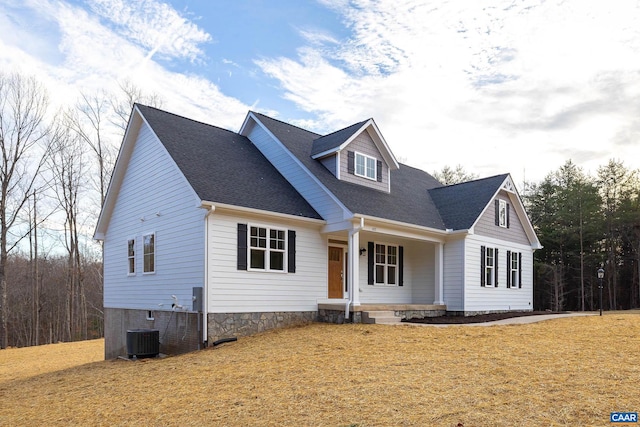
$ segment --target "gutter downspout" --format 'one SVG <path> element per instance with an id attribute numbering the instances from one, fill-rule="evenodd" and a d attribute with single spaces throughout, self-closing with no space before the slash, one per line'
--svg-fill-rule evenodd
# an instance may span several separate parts
<path id="1" fill-rule="evenodd" d="M 215 205 L 203 205 L 208 210 L 204 216 L 205 228 L 204 269 L 204 278 L 202 309 L 202 314 L 203 318 L 202 323 L 202 341 L 206 349 L 208 342 L 208 309 L 209 265 L 209 216 L 215 212 Z"/>
<path id="2" fill-rule="evenodd" d="M 355 292 L 359 292 L 358 285 L 352 279 L 354 276 L 354 268 L 357 268 L 355 260 L 359 259 L 354 257 L 357 252 L 358 254 L 359 248 L 354 248 L 353 240 L 353 236 L 361 231 L 364 227 L 364 218 L 360 216 L 360 225 L 357 227 L 349 231 L 348 249 L 348 253 L 349 257 L 348 262 L 349 273 L 347 279 L 351 285 L 350 287 L 351 291 L 350 291 L 348 300 L 345 307 L 345 320 L 349 319 L 349 307 L 353 301 Z"/>

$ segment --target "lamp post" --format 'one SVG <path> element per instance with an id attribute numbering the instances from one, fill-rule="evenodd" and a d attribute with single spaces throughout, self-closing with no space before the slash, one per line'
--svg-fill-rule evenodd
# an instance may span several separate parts
<path id="1" fill-rule="evenodd" d="M 600 316 L 602 316 L 602 308 L 603 304 L 602 299 L 603 287 L 604 269 L 600 267 L 597 271 L 597 276 L 599 280 L 599 298 Z"/>

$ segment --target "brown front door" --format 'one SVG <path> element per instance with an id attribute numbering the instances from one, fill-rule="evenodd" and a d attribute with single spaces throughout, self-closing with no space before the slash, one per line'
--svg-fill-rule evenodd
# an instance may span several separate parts
<path id="1" fill-rule="evenodd" d="M 328 298 L 343 298 L 343 292 L 342 288 L 343 278 L 343 249 L 338 247 L 330 247 L 328 249 Z"/>

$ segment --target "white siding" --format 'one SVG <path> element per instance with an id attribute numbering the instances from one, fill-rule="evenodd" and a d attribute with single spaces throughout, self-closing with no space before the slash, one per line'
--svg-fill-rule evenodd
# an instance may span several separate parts
<path id="1" fill-rule="evenodd" d="M 351 216 L 330 194 L 327 190 L 322 187 L 310 174 L 307 170 L 296 161 L 293 156 L 280 142 L 275 140 L 259 125 L 254 125 L 249 132 L 248 137 L 252 142 L 262 153 L 306 200 L 327 222 L 339 222 L 346 218 Z"/>
<path id="2" fill-rule="evenodd" d="M 318 226 L 306 225 L 300 222 L 292 222 L 268 220 L 258 217 L 224 215 L 216 212 L 209 216 L 209 272 L 208 311 L 212 313 L 295 311 L 317 311 L 317 299 L 327 298 L 327 240 L 321 236 Z M 296 231 L 296 273 L 246 271 L 237 269 L 237 223 L 279 228 Z"/>
<path id="3" fill-rule="evenodd" d="M 464 295 L 465 277 L 464 273 L 465 251 L 465 242 L 463 238 L 460 239 L 447 241 L 444 245 L 443 252 L 444 261 L 443 284 L 443 299 L 447 307 L 448 311 L 464 311 Z"/>
<path id="4" fill-rule="evenodd" d="M 159 304 L 165 304 L 164 309 L 171 309 L 171 295 L 176 295 L 181 303 L 191 308 L 192 286 L 203 286 L 204 272 L 204 210 L 198 208 L 198 198 L 164 148 L 147 126 L 143 123 L 134 147 L 104 240 L 104 307 L 115 308 L 159 310 Z M 155 261 L 156 273 L 143 275 L 143 257 L 142 236 L 150 233 L 155 233 Z M 133 238 L 136 242 L 136 274 L 132 276 L 127 275 L 127 241 Z"/>
<path id="5" fill-rule="evenodd" d="M 464 300 L 464 311 L 513 310 L 529 310 L 533 308 L 533 252 L 530 246 L 518 244 L 496 239 L 473 235 L 468 237 L 465 242 L 466 262 Z M 498 287 L 484 287 L 480 285 L 481 265 L 481 248 L 483 246 L 497 248 L 499 253 L 497 262 L 498 268 Z M 522 252 L 522 287 L 507 288 L 507 278 L 506 257 L 507 251 Z"/>
<path id="6" fill-rule="evenodd" d="M 386 235 L 378 235 L 362 232 L 360 239 L 360 246 L 366 248 L 370 241 L 382 244 L 404 246 L 404 286 L 371 285 L 368 284 L 368 252 L 359 258 L 359 279 L 360 301 L 363 304 L 377 303 L 384 304 L 433 304 L 435 292 L 434 285 L 435 281 L 434 270 L 434 248 L 433 244 L 394 238 Z"/>

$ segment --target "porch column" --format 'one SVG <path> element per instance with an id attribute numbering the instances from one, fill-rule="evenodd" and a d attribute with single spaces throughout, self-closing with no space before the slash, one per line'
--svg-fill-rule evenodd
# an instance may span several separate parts
<path id="1" fill-rule="evenodd" d="M 348 274 L 350 298 L 353 306 L 360 306 L 359 291 L 359 229 L 349 231 L 348 248 Z"/>
<path id="2" fill-rule="evenodd" d="M 434 303 L 432 304 L 439 305 L 444 305 L 443 294 L 443 283 L 444 279 L 443 274 L 443 244 L 438 242 L 435 246 L 435 258 L 434 262 L 435 266 L 434 272 L 435 296 Z"/>

